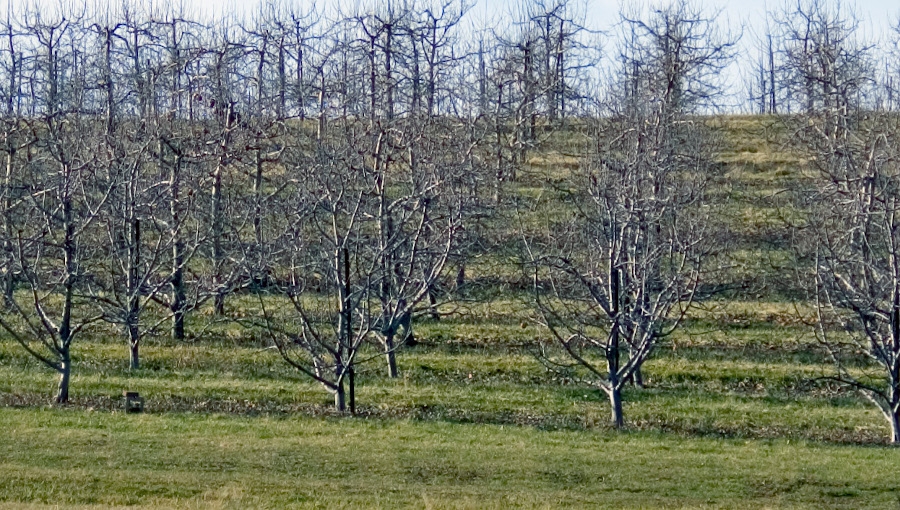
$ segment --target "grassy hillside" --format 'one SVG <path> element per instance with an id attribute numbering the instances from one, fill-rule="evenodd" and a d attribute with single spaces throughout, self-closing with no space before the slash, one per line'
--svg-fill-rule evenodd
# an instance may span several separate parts
<path id="1" fill-rule="evenodd" d="M 790 223 L 804 212 L 792 210 L 788 192 L 809 179 L 802 155 L 791 149 L 787 128 L 778 118 L 726 117 L 721 166 L 713 191 L 719 235 L 724 244 L 714 283 L 728 290 L 695 308 L 684 328 L 664 341 L 644 370 L 646 387 L 625 392 L 627 432 L 612 432 L 606 395 L 581 381 L 546 370 L 532 353 L 535 341 L 547 335 L 533 323 L 520 271 L 511 259 L 516 227 L 529 219 L 500 212 L 484 222 L 497 246 L 468 267 L 469 297 L 446 306 L 447 317 L 417 323 L 418 345 L 399 353 L 401 379 L 390 380 L 375 350 L 366 350 L 358 377 L 358 417 L 335 417 L 329 394 L 286 365 L 261 335 L 229 321 L 216 321 L 208 309 L 191 316 L 192 339 L 178 344 L 161 336 L 144 340 L 142 369 L 129 372 L 125 345 L 116 329 L 96 327 L 76 344 L 71 406 L 49 408 L 54 376 L 7 337 L 0 340 L 0 508 L 145 506 L 150 508 L 345 507 L 505 508 L 589 507 L 682 508 L 886 508 L 900 501 L 900 485 L 894 476 L 900 452 L 882 447 L 889 431 L 879 412 L 855 395 L 828 382 L 832 366 L 811 336 L 799 273 L 803 266 L 789 251 Z M 544 200 L 531 214 L 566 214 L 564 178 L 578 164 L 579 134 L 555 135 L 541 152 L 534 152 L 506 196 Z M 138 390 L 147 399 L 145 415 L 127 415 L 121 412 L 121 393 Z M 251 297 L 231 298 L 229 308 L 237 316 L 250 306 Z"/>

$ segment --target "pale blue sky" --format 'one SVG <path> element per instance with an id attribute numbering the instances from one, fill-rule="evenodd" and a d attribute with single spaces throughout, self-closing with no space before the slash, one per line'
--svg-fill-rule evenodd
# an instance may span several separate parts
<path id="1" fill-rule="evenodd" d="M 724 74 L 732 98 L 726 101 L 733 109 L 746 98 L 742 77 L 757 53 L 754 46 L 755 34 L 762 34 L 765 30 L 765 15 L 767 7 L 775 12 L 787 5 L 796 4 L 796 0 L 694 0 L 706 9 L 721 10 L 720 22 L 734 33 L 744 33 L 738 48 L 736 63 Z M 831 5 L 841 4 L 844 8 L 853 9 L 861 23 L 862 32 L 865 38 L 886 40 L 886 36 L 898 23 L 900 16 L 900 0 L 822 0 Z M 620 6 L 657 5 L 668 0 L 574 0 L 574 4 L 584 3 L 586 7 L 586 23 L 591 28 L 614 34 L 613 28 L 618 19 Z M 262 0 L 138 0 L 142 5 L 149 6 L 169 3 L 182 4 L 189 11 L 220 16 L 225 13 L 245 11 L 250 13 Z M 502 26 L 505 20 L 511 19 L 510 11 L 513 5 L 529 0 L 467 0 L 473 7 L 469 17 L 475 25 Z M 354 5 L 369 5 L 389 0 L 315 0 L 316 5 L 330 9 L 338 7 L 351 11 Z M 73 0 L 0 0 L 0 8 L 10 5 L 17 9 L 27 4 L 45 6 L 55 6 L 67 4 Z M 85 0 L 90 4 L 96 4 L 102 8 L 118 4 L 118 0 Z M 303 7 L 311 5 L 314 0 L 274 0 Z M 611 41 L 607 40 L 604 45 L 610 51 Z M 76 4 L 82 0 L 74 0 Z"/>
<path id="2" fill-rule="evenodd" d="M 763 19 L 767 5 L 776 8 L 785 2 L 777 0 L 744 0 L 738 1 L 716 0 L 699 0 L 701 5 L 722 9 L 725 16 L 738 24 L 745 21 L 754 24 Z M 842 0 L 845 6 L 855 6 L 859 17 L 864 20 L 870 20 L 880 29 L 886 29 L 892 21 L 895 25 L 900 11 L 900 4 L 895 0 L 860 0 L 852 1 Z M 607 27 L 615 20 L 620 4 L 638 3 L 625 0 L 586 0 L 591 22 L 601 28 Z M 237 10 L 251 8 L 257 4 L 257 0 L 186 0 L 185 4 L 204 9 L 219 10 L 223 8 Z M 519 0 L 474 0 L 476 10 L 485 12 L 488 17 L 496 18 L 507 10 L 507 6 Z M 355 3 L 355 0 L 318 0 L 318 5 L 337 4 L 349 5 Z M 298 4 L 311 3 L 295 0 Z M 372 0 L 363 0 L 365 4 Z M 824 0 L 834 2 L 839 0 Z"/>
<path id="3" fill-rule="evenodd" d="M 722 107 L 729 111 L 743 111 L 748 108 L 745 76 L 751 67 L 750 61 L 755 59 L 758 51 L 754 45 L 757 36 L 765 32 L 766 10 L 776 11 L 790 5 L 796 5 L 796 0 L 693 0 L 706 9 L 721 10 L 720 21 L 734 33 L 743 35 L 738 44 L 737 57 L 732 65 L 722 75 L 727 94 L 721 101 Z M 842 8 L 852 9 L 860 21 L 860 27 L 866 39 L 883 39 L 897 24 L 900 17 L 900 0 L 822 0 L 832 5 L 841 4 Z M 587 26 L 612 33 L 621 7 L 632 7 L 636 5 L 657 5 L 668 0 L 574 0 L 575 5 L 585 2 Z M 477 25 L 502 25 L 505 19 L 511 19 L 510 13 L 512 6 L 524 0 L 467 0 L 474 5 L 471 15 Z M 182 0 L 188 5 L 219 11 L 253 9 L 260 0 Z M 349 10 L 353 5 L 385 2 L 389 0 L 316 0 L 317 5 L 331 7 L 339 6 Z M 280 0 L 288 3 L 295 2 L 299 5 L 309 5 L 313 0 Z M 611 41 L 607 40 L 603 45 L 610 50 Z"/>
<path id="4" fill-rule="evenodd" d="M 796 0 L 693 0 L 706 8 L 719 9 L 735 30 L 743 26 L 755 29 L 764 23 L 766 7 L 777 9 Z M 897 25 L 900 14 L 900 0 L 822 0 L 834 4 L 840 2 L 843 6 L 853 8 L 869 34 L 884 33 Z M 604 30 L 610 28 L 616 21 L 620 6 L 664 3 L 668 0 L 574 0 L 575 5 L 584 2 L 587 7 L 587 22 L 593 28 Z M 237 11 L 252 11 L 262 0 L 138 0 L 143 5 L 158 5 L 168 3 L 182 4 L 190 10 L 218 14 Z M 529 0 L 467 0 L 469 4 L 474 4 L 473 17 L 483 18 L 492 23 L 501 23 L 509 11 L 511 5 Z M 350 9 L 352 5 L 385 2 L 389 0 L 275 0 L 284 3 L 305 6 L 313 4 L 330 7 L 339 6 Z M 0 7 L 10 4 L 16 7 L 35 3 L 39 5 L 52 6 L 68 3 L 72 0 L 0 0 Z M 95 3 L 101 7 L 117 5 L 118 0 L 86 0 L 90 4 Z M 76 5 L 82 0 L 75 0 Z"/>

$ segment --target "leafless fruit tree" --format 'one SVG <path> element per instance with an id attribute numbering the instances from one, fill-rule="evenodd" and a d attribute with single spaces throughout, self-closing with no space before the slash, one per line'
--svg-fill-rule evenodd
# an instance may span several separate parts
<path id="1" fill-rule="evenodd" d="M 677 328 L 697 294 L 706 257 L 711 253 L 707 228 L 708 208 L 703 205 L 706 185 L 714 170 L 712 129 L 690 112 L 713 99 L 714 84 L 709 78 L 729 60 L 732 42 L 718 34 L 714 19 L 679 1 L 669 7 L 640 17 L 622 16 L 624 84 L 617 84 L 604 116 L 597 122 L 594 149 L 570 184 L 572 211 L 526 238 L 534 274 L 534 300 L 539 319 L 562 352 L 547 347 L 542 358 L 549 366 L 583 378 L 609 395 L 613 426 L 623 427 L 622 389 L 630 380 L 641 383 L 641 368 L 661 339 Z"/>
<path id="2" fill-rule="evenodd" d="M 837 5 L 813 1 L 799 3 L 781 23 L 802 28 L 804 37 L 789 41 L 799 57 L 791 61 L 797 84 L 804 85 L 806 112 L 797 119 L 797 141 L 807 150 L 814 175 L 810 187 L 800 194 L 799 207 L 806 211 L 805 227 L 807 244 L 799 248 L 813 263 L 812 287 L 817 316 L 817 337 L 836 366 L 835 380 L 855 390 L 877 405 L 891 426 L 891 443 L 900 443 L 900 228 L 900 155 L 897 135 L 900 122 L 894 113 L 871 107 L 878 83 L 874 63 L 874 47 L 862 39 L 854 17 Z"/>

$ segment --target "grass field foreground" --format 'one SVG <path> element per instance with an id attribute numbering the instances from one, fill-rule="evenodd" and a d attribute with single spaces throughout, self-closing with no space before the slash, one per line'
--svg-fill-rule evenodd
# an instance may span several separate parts
<path id="1" fill-rule="evenodd" d="M 887 508 L 897 505 L 900 487 L 894 475 L 900 454 L 894 449 L 859 448 L 782 440 L 756 441 L 672 437 L 649 433 L 619 433 L 580 431 L 544 431 L 532 428 L 395 420 L 247 417 L 212 414 L 127 415 L 60 409 L 0 409 L 0 423 L 6 439 L 0 443 L 0 508 L 80 507 L 101 508 L 121 506 L 148 508 L 272 508 L 297 507 L 547 508 L 568 507 L 651 508 Z"/>

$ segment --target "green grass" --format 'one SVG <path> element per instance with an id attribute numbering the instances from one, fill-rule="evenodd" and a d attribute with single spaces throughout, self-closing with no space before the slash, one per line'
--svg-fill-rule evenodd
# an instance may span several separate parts
<path id="1" fill-rule="evenodd" d="M 781 440 L 765 441 L 675 437 L 657 434 L 556 430 L 429 421 L 313 418 L 300 416 L 252 418 L 217 414 L 128 415 L 59 409 L 0 409 L 0 424 L 7 438 L 0 445 L 0 500 L 31 505 L 172 507 L 265 508 L 301 507 L 550 508 L 563 507 L 670 508 L 888 508 L 896 504 L 900 486 L 894 475 L 900 450 L 861 448 Z"/>
<path id="2" fill-rule="evenodd" d="M 867 402 L 816 379 L 831 373 L 827 358 L 819 351 L 799 317 L 808 310 L 788 302 L 724 301 L 696 310 L 680 332 L 662 344 L 643 372 L 648 386 L 625 391 L 626 433 L 610 430 L 608 405 L 602 392 L 573 376 L 548 372 L 528 350 L 546 334 L 527 320 L 529 309 L 511 295 L 485 304 L 471 303 L 446 320 L 420 323 L 415 332 L 422 344 L 399 353 L 401 379 L 386 379 L 382 360 L 375 358 L 359 372 L 358 417 L 336 417 L 327 392 L 292 370 L 253 333 L 232 323 L 211 323 L 202 336 L 186 343 L 149 338 L 143 349 L 143 369 L 128 371 L 124 346 L 105 329 L 89 332 L 76 344 L 72 405 L 61 409 L 47 407 L 55 377 L 11 341 L 0 339 L 0 425 L 6 434 L 0 444 L 0 500 L 15 508 L 21 505 L 191 507 L 390 507 L 479 508 L 485 507 L 786 508 L 882 508 L 896 501 L 898 487 L 889 476 L 900 450 L 882 448 L 888 432 L 882 417 Z M 138 390 L 147 400 L 147 413 L 139 417 L 121 413 L 121 391 Z"/>
<path id="3" fill-rule="evenodd" d="M 632 429 L 692 436 L 741 437 L 751 439 L 779 437 L 847 443 L 882 443 L 887 432 L 880 416 L 865 403 L 844 392 L 815 381 L 831 372 L 826 358 L 815 351 L 800 326 L 760 320 L 785 311 L 774 303 L 754 316 L 737 305 L 723 306 L 717 317 L 729 317 L 726 327 L 709 317 L 698 317 L 661 349 L 645 368 L 646 388 L 626 391 L 626 417 Z M 375 357 L 359 371 L 357 397 L 362 415 L 382 419 L 407 419 L 534 426 L 543 429 L 608 430 L 608 407 L 605 395 L 575 374 L 548 372 L 530 352 L 529 343 L 542 336 L 539 329 L 515 321 L 514 305 L 496 305 L 494 323 L 473 318 L 467 328 L 452 320 L 425 324 L 417 332 L 422 344 L 399 355 L 401 379 L 386 379 L 382 360 Z M 108 412 L 119 409 L 122 390 L 141 391 L 151 413 L 186 412 L 225 412 L 244 415 L 330 414 L 330 397 L 323 389 L 289 368 L 273 350 L 239 342 L 199 341 L 189 345 L 170 345 L 169 341 L 144 346 L 142 370 L 127 371 L 122 345 L 86 340 L 77 346 L 72 390 L 75 407 Z M 10 342 L 0 343 L 0 403 L 40 407 L 51 396 L 54 376 Z M 476 337 L 479 326 L 486 332 L 483 340 Z"/>
<path id="4" fill-rule="evenodd" d="M 826 355 L 819 351 L 797 313 L 809 312 L 788 302 L 750 302 L 728 301 L 699 308 L 676 335 L 662 343 L 645 369 L 647 389 L 630 389 L 626 394 L 626 417 L 635 429 L 685 435 L 761 438 L 782 437 L 856 443 L 883 442 L 886 432 L 880 416 L 851 395 L 816 380 L 832 372 Z M 401 379 L 386 379 L 383 360 L 371 348 L 362 355 L 372 360 L 359 368 L 357 400 L 364 415 L 381 418 L 428 419 L 603 431 L 607 428 L 608 408 L 604 394 L 577 374 L 548 372 L 532 354 L 533 346 L 548 335 L 529 320 L 530 311 L 523 300 L 512 297 L 455 308 L 455 316 L 436 322 L 419 322 L 415 332 L 422 345 L 400 352 Z M 331 397 L 319 386 L 287 366 L 253 331 L 227 322 L 210 324 L 201 338 L 185 343 L 149 338 L 142 347 L 142 369 L 127 371 L 126 351 L 113 331 L 99 330 L 85 335 L 76 345 L 72 395 L 77 407 L 110 411 L 118 408 L 121 391 L 128 389 L 145 394 L 150 412 L 230 412 L 240 414 L 330 413 Z M 40 406 L 52 395 L 55 376 L 12 342 L 0 340 L 0 403 Z M 237 298 L 230 300 L 230 309 L 239 309 L 250 302 Z"/>
<path id="5" fill-rule="evenodd" d="M 498 208 L 482 225 L 494 248 L 467 265 L 468 284 L 458 301 L 442 306 L 443 320 L 416 322 L 417 346 L 399 352 L 400 379 L 387 379 L 384 362 L 372 346 L 366 349 L 358 373 L 358 416 L 337 416 L 327 392 L 285 364 L 262 333 L 214 317 L 208 307 L 188 316 L 189 340 L 175 343 L 160 332 L 144 339 L 141 370 L 129 371 L 120 330 L 98 323 L 75 342 L 71 405 L 49 408 L 56 375 L 0 334 L 0 509 L 66 507 L 228 508 L 341 507 L 504 508 L 900 508 L 900 450 L 885 447 L 889 428 L 871 404 L 827 381 L 834 369 L 810 333 L 810 308 L 791 299 L 804 295 L 796 278 L 799 262 L 784 245 L 785 217 L 802 218 L 784 191 L 804 183 L 804 159 L 791 148 L 783 120 L 772 117 L 726 118 L 724 171 L 715 177 L 716 235 L 729 239 L 708 284 L 741 284 L 725 298 L 701 303 L 676 334 L 664 340 L 644 368 L 645 387 L 625 390 L 626 431 L 612 431 L 606 396 L 576 371 L 548 371 L 532 353 L 548 334 L 535 325 L 527 293 L 530 283 L 516 263 L 517 226 L 544 229 L 546 219 L 564 219 L 573 210 L 564 188 L 584 142 L 580 134 L 550 133 L 546 152 L 532 151 L 518 183 L 505 183 L 506 200 L 521 200 L 521 210 Z M 226 309 L 235 318 L 254 317 L 258 298 L 245 294 L 229 297 Z M 122 390 L 139 391 L 147 400 L 144 415 L 122 414 Z M 266 297 L 271 313 L 291 313 L 285 303 Z M 307 305 L 315 308 L 328 297 L 307 296 Z M 145 319 L 150 323 L 158 311 L 150 308 Z"/>

